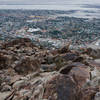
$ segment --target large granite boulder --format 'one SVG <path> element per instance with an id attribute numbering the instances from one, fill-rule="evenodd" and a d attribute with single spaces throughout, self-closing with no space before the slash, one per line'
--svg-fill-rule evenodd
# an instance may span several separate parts
<path id="1" fill-rule="evenodd" d="M 81 63 L 77 62 L 75 63 L 73 63 L 69 65 L 67 65 L 62 68 L 61 68 L 59 72 L 63 74 L 67 74 L 68 75 L 73 76 L 74 80 L 76 81 L 78 85 L 82 87 L 83 86 L 84 86 L 86 82 L 90 79 L 90 72 L 89 68 L 85 65 Z"/>
<path id="2" fill-rule="evenodd" d="M 77 100 L 77 96 L 79 89 L 78 91 L 78 87 L 72 77 L 65 75 L 60 74 L 60 75 L 54 77 L 50 80 L 48 82 L 45 87 L 44 96 L 43 94 L 43 99 L 48 100 Z"/>

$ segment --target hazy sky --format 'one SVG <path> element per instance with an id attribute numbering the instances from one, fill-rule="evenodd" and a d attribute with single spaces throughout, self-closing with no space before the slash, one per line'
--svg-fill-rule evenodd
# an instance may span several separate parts
<path id="1" fill-rule="evenodd" d="M 0 0 L 0 4 L 100 4 L 100 0 Z"/>

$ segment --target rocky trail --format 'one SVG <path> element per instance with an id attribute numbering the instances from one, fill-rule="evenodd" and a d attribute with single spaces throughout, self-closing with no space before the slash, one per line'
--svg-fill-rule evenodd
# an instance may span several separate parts
<path id="1" fill-rule="evenodd" d="M 19 38 L 21 39 L 17 39 L 7 42 L 0 42 L 0 100 L 100 100 L 100 63 L 96 61 L 95 60 L 100 58 L 100 50 L 94 50 L 90 48 L 88 48 L 77 50 L 70 50 L 68 45 L 56 50 L 49 50 L 39 47 L 32 43 L 30 39 L 26 38 Z"/>

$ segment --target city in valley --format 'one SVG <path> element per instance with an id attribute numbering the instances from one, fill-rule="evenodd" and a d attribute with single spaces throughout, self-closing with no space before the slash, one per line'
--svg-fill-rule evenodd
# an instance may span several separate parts
<path id="1" fill-rule="evenodd" d="M 17 38 L 29 38 L 38 45 L 40 45 L 49 48 L 58 48 L 65 44 L 69 42 L 71 42 L 73 48 L 77 47 L 81 47 L 86 46 L 93 42 L 98 40 L 100 36 L 100 19 L 94 18 L 83 18 L 69 17 L 68 15 L 75 12 L 74 10 L 68 11 L 50 10 L 0 10 L 0 40 L 9 40 Z M 100 43 L 95 43 L 96 45 Z"/>

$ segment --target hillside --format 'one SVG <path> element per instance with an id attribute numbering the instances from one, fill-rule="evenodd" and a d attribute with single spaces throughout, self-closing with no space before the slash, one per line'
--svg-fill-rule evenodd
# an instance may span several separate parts
<path id="1" fill-rule="evenodd" d="M 36 46 L 30 39 L 26 38 L 18 38 L 20 39 L 16 39 L 6 42 L 1 41 L 0 44 L 0 100 L 100 100 L 100 64 L 95 61 L 96 59 L 100 59 L 100 56 L 98 56 L 98 52 L 100 52 L 100 50 L 94 50 L 90 48 L 80 49 L 76 51 L 77 50 L 70 50 L 69 47 L 70 44 L 68 43 L 64 46 L 58 49 L 53 50 L 49 50 L 40 46 Z"/>

